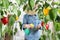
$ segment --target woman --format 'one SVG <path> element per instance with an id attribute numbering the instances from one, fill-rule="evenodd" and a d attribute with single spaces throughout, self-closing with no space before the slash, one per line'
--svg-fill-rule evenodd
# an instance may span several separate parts
<path id="1" fill-rule="evenodd" d="M 40 26 L 41 22 L 39 19 L 38 14 L 34 11 L 36 10 L 31 10 L 33 11 L 30 10 L 28 11 L 24 11 L 27 13 L 24 15 L 23 22 L 23 28 L 27 28 L 30 29 L 30 34 L 28 35 L 25 34 L 25 36 L 26 40 L 39 40 L 40 36 L 41 35 L 39 29 L 40 31 L 41 25 Z M 34 27 L 31 27 L 30 23 L 31 25 L 31 23 L 34 24 Z"/>

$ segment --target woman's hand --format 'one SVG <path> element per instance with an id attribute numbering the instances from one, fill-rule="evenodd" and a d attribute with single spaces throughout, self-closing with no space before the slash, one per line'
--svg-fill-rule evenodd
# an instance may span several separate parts
<path id="1" fill-rule="evenodd" d="M 30 25 L 28 24 L 24 24 L 24 28 L 30 28 Z"/>
<path id="2" fill-rule="evenodd" d="M 34 28 L 34 24 L 24 24 L 24 28 L 30 28 L 30 29 Z"/>

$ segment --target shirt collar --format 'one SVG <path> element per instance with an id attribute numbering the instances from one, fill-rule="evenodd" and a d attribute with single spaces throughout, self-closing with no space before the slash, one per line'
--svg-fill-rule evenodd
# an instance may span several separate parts
<path id="1" fill-rule="evenodd" d="M 37 16 L 37 14 L 33 14 L 35 15 L 27 15 L 30 16 Z"/>

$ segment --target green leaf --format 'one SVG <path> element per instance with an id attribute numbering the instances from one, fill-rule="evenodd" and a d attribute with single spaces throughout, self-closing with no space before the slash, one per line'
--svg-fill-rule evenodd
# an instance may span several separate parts
<path id="1" fill-rule="evenodd" d="M 59 7 L 58 12 L 60 15 L 60 9 Z"/>
<path id="2" fill-rule="evenodd" d="M 49 13 L 50 19 L 54 21 L 56 19 L 57 15 L 57 9 L 53 8 L 49 11 Z"/>
<path id="3" fill-rule="evenodd" d="M 50 19 L 48 14 L 46 17 L 47 21 L 51 20 Z"/>
<path id="4" fill-rule="evenodd" d="M 19 22 L 20 28 L 22 31 L 22 24 L 23 23 Z"/>
<path id="5" fill-rule="evenodd" d="M 15 20 L 13 16 L 12 15 L 9 19 L 9 26 L 12 26 L 14 24 Z"/>
<path id="6" fill-rule="evenodd" d="M 44 17 L 43 13 L 42 12 L 38 12 L 38 15 L 39 19 L 43 19 Z"/>
<path id="7" fill-rule="evenodd" d="M 13 31 L 10 29 L 9 28 L 7 32 L 9 33 L 7 34 L 12 36 L 13 35 Z"/>
<path id="8" fill-rule="evenodd" d="M 22 1 L 20 3 L 22 4 L 25 3 L 23 2 L 27 0 L 19 0 Z"/>
<path id="9" fill-rule="evenodd" d="M 55 29 L 56 31 L 60 31 L 60 23 L 56 22 L 55 23 Z"/>
<path id="10" fill-rule="evenodd" d="M 0 29 L 2 27 L 2 23 L 0 21 Z"/>
<path id="11" fill-rule="evenodd" d="M 16 1 L 18 4 L 19 6 L 21 1 L 20 0 L 16 0 Z"/>
<path id="12" fill-rule="evenodd" d="M 0 0 L 0 7 L 2 7 L 2 0 Z"/>
<path id="13" fill-rule="evenodd" d="M 16 15 L 14 13 L 13 17 L 16 18 Z"/>
<path id="14" fill-rule="evenodd" d="M 17 14 L 17 8 L 14 4 L 13 6 L 13 10 L 11 11 L 15 14 Z"/>
<path id="15" fill-rule="evenodd" d="M 17 32 L 17 28 L 15 28 L 15 32 Z"/>
<path id="16" fill-rule="evenodd" d="M 35 4 L 39 4 L 37 3 L 41 0 L 36 0 Z"/>
<path id="17" fill-rule="evenodd" d="M 40 39 L 41 40 L 46 40 L 46 35 L 42 35 Z"/>
<path id="18" fill-rule="evenodd" d="M 34 5 L 35 5 L 34 0 L 29 0 L 29 4 L 31 11 L 33 9 Z"/>
<path id="19" fill-rule="evenodd" d="M 2 23 L 0 21 L 0 33 L 2 30 Z"/>
<path id="20" fill-rule="evenodd" d="M 60 33 L 57 34 L 57 35 L 60 40 Z"/>
<path id="21" fill-rule="evenodd" d="M 23 10 L 24 12 L 27 7 L 27 5 L 28 4 L 24 5 Z"/>
<path id="22" fill-rule="evenodd" d="M 8 27 L 5 27 L 4 31 L 2 31 L 2 36 L 4 36 L 7 31 L 8 33 Z"/>
<path id="23" fill-rule="evenodd" d="M 42 6 L 46 8 L 49 6 L 49 5 L 46 1 L 44 5 Z"/>
<path id="24" fill-rule="evenodd" d="M 4 14 L 2 10 L 1 9 L 1 14 L 3 17 L 3 13 Z"/>
<path id="25" fill-rule="evenodd" d="M 18 14 L 18 18 L 21 14 L 21 11 L 19 10 L 17 10 Z"/>
<path id="26" fill-rule="evenodd" d="M 2 0 L 3 4 L 3 7 L 7 9 L 9 6 L 9 0 Z"/>
<path id="27" fill-rule="evenodd" d="M 15 28 L 14 32 L 15 30 L 14 35 L 15 35 L 17 31 L 17 28 Z"/>

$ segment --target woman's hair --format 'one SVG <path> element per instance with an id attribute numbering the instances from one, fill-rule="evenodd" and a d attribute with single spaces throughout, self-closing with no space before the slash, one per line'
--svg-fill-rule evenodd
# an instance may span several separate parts
<path id="1" fill-rule="evenodd" d="M 38 4 L 36 4 L 33 9 L 34 10 L 29 10 L 31 9 L 27 10 L 26 8 L 25 13 L 32 15 L 32 14 L 36 14 L 38 11 L 35 10 L 38 8 Z"/>

